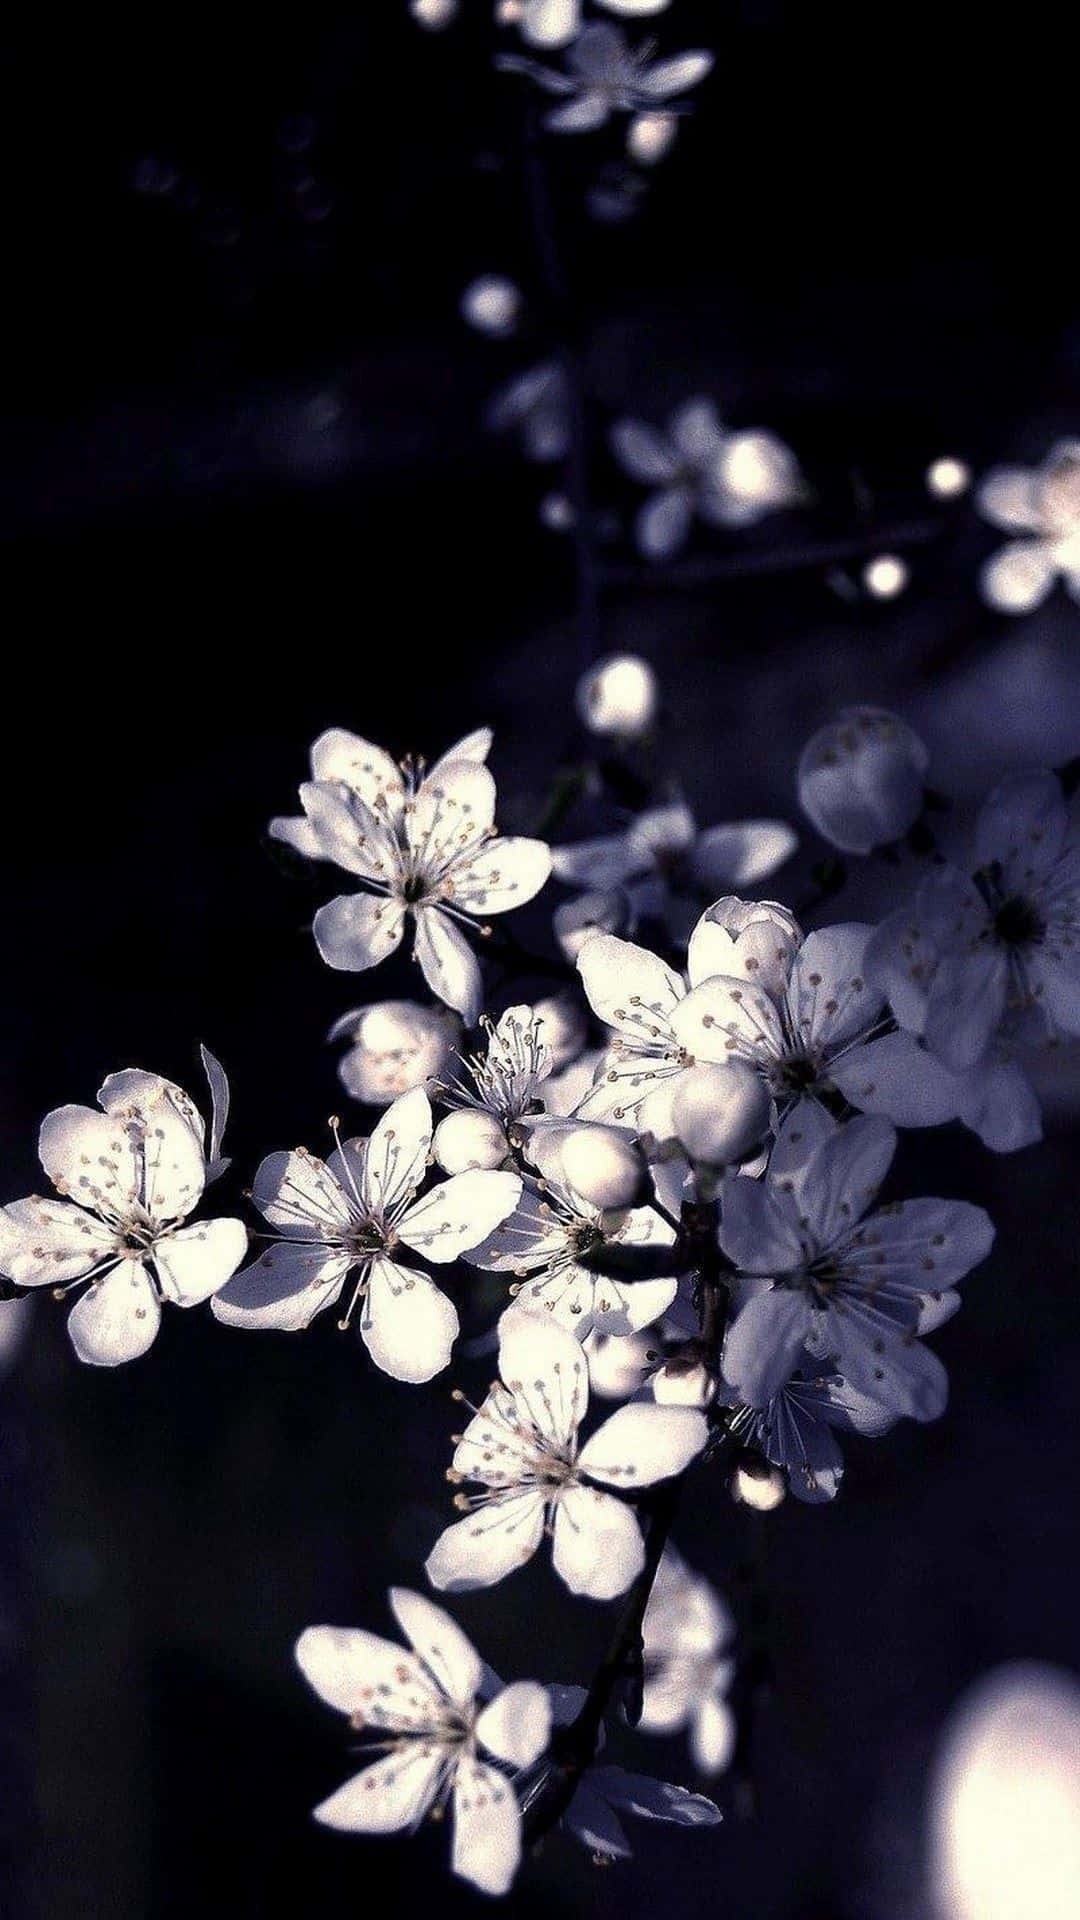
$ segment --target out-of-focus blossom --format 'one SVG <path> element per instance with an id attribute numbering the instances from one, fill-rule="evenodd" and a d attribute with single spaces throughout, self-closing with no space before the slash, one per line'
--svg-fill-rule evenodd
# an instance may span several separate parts
<path id="1" fill-rule="evenodd" d="M 1011 776 L 988 796 L 977 818 L 965 866 L 942 864 L 928 872 L 912 903 L 887 918 L 875 934 L 866 955 L 867 970 L 888 997 L 900 1026 L 924 1038 L 931 1053 L 955 1076 L 989 1064 L 999 1071 L 1001 1043 L 1042 1042 L 1080 1033 L 1080 836 L 1055 775 L 1042 770 Z M 1018 1069 L 997 1087 L 980 1078 L 968 1097 L 1007 1109 L 1017 1102 L 1029 1130 L 1031 1095 Z M 1008 1131 L 1008 1113 L 984 1115 L 991 1131 Z"/>
<path id="2" fill-rule="evenodd" d="M 930 1864 L 936 1912 L 945 1920 L 1072 1920 L 1080 1879 L 1080 1688 L 1074 1675 L 1046 1664 L 1024 1661 L 1002 1666 L 985 1675 L 962 1697 L 949 1722 L 933 1774 L 930 1801 Z"/>
<path id="3" fill-rule="evenodd" d="M 247 1230 L 239 1219 L 227 1218 L 184 1224 L 221 1166 L 220 1145 L 229 1095 L 220 1063 L 202 1049 L 216 1109 L 210 1135 L 193 1101 L 179 1086 L 155 1074 L 132 1068 L 108 1076 L 97 1096 L 101 1112 L 76 1104 L 48 1113 L 38 1135 L 41 1163 L 61 1200 L 34 1195 L 0 1208 L 0 1270 L 24 1288 L 50 1287 L 64 1293 L 86 1284 L 68 1319 L 69 1337 L 80 1361 L 112 1367 L 145 1354 L 158 1334 L 163 1302 L 187 1308 L 205 1301 L 229 1280 L 247 1249 Z"/>
<path id="4" fill-rule="evenodd" d="M 390 1606 L 410 1649 L 362 1629 L 319 1626 L 307 1628 L 296 1643 L 295 1656 L 305 1679 L 324 1703 L 349 1716 L 350 1727 L 371 1737 L 373 1751 L 380 1754 L 314 1810 L 315 1820 L 337 1830 L 370 1834 L 414 1830 L 428 1812 L 449 1806 L 453 1822 L 452 1866 L 454 1873 L 490 1895 L 508 1891 L 521 1857 L 521 1815 L 511 1776 L 536 1763 L 548 1744 L 552 1715 L 546 1688 L 528 1680 L 501 1687 L 451 1616 L 424 1596 L 399 1587 L 390 1591 Z"/>
<path id="5" fill-rule="evenodd" d="M 501 26 L 517 26 L 526 44 L 553 50 L 568 45 L 582 30 L 582 0 L 496 0 L 496 21 Z M 655 15 L 665 10 L 672 0 L 596 0 L 596 4 L 611 13 L 628 18 L 642 18 Z"/>
<path id="6" fill-rule="evenodd" d="M 592 734 L 632 741 L 649 731 L 656 714 L 659 698 L 658 682 L 650 664 L 634 654 L 610 655 L 594 665 L 579 681 L 575 694 L 575 705 L 585 726 Z"/>
<path id="7" fill-rule="evenodd" d="M 699 829 L 690 808 L 679 800 L 644 811 L 623 831 L 552 849 L 552 872 L 561 881 L 597 889 L 622 889 L 629 903 L 633 923 L 645 917 L 664 925 L 681 945 L 686 942 L 705 901 L 733 888 L 754 887 L 773 875 L 796 850 L 798 837 L 785 823 L 774 820 L 752 820 Z"/>
<path id="8" fill-rule="evenodd" d="M 908 565 L 900 556 L 889 554 L 881 554 L 868 561 L 862 571 L 862 582 L 865 590 L 872 598 L 887 600 L 895 598 L 904 591 L 909 582 L 910 572 Z"/>
<path id="9" fill-rule="evenodd" d="M 734 1625 L 726 1606 L 708 1581 L 692 1571 L 670 1545 L 660 1563 L 643 1621 L 644 1683 L 640 1730 L 666 1736 L 686 1728 L 695 1765 L 704 1774 L 719 1774 L 731 1761 L 737 1728 L 726 1697 L 735 1666 L 725 1651 L 733 1639 Z"/>
<path id="10" fill-rule="evenodd" d="M 553 913 L 553 928 L 559 947 L 567 960 L 575 964 L 585 944 L 598 933 L 619 934 L 626 928 L 629 908 L 625 894 L 617 888 L 609 888 L 602 891 L 590 891 L 559 905 Z"/>
<path id="11" fill-rule="evenodd" d="M 665 433 L 636 418 L 618 421 L 611 431 L 611 444 L 619 464 L 630 477 L 653 489 L 635 519 L 635 538 L 642 555 L 655 560 L 669 559 L 685 545 L 695 516 L 716 527 L 739 527 L 753 524 L 769 512 L 798 504 L 809 497 L 794 455 L 776 436 L 763 430 L 728 431 L 710 400 L 696 397 L 682 404 L 671 416 Z"/>
<path id="12" fill-rule="evenodd" d="M 860 1394 L 836 1370 L 809 1354 L 802 1357 L 790 1379 L 764 1405 L 746 1406 L 731 1389 L 723 1388 L 720 1395 L 733 1407 L 728 1422 L 730 1434 L 773 1466 L 784 1470 L 791 1493 L 805 1503 L 821 1503 L 834 1498 L 843 1475 L 843 1459 L 835 1431 L 854 1431 L 871 1438 L 881 1435 L 894 1424 L 895 1415 L 864 1394 Z"/>
<path id="13" fill-rule="evenodd" d="M 976 499 L 981 514 L 996 527 L 1016 536 L 987 562 L 979 576 L 983 597 L 1000 612 L 1026 613 L 1045 601 L 1060 576 L 1072 598 L 1080 600 L 1080 440 L 1059 441 L 1038 468 L 1002 467 L 991 472 L 978 488 Z"/>
<path id="14" fill-rule="evenodd" d="M 941 499 L 957 498 L 970 488 L 972 476 L 970 467 L 963 461 L 953 456 L 942 456 L 931 463 L 926 474 L 927 489 L 935 497 Z"/>
<path id="15" fill-rule="evenodd" d="M 439 1183 L 418 1199 L 432 1141 L 432 1114 L 426 1094 L 418 1087 L 400 1098 L 383 1114 L 369 1139 L 341 1142 L 326 1164 L 304 1149 L 271 1154 L 260 1164 L 253 1187 L 254 1204 L 280 1236 L 215 1298 L 212 1311 L 226 1325 L 297 1332 L 337 1299 L 352 1272 L 358 1276 L 340 1326 L 346 1326 L 361 1300 L 360 1334 L 375 1364 L 396 1379 L 423 1383 L 447 1365 L 460 1322 L 452 1302 L 421 1269 L 400 1257 L 402 1247 L 440 1266 L 455 1261 L 511 1213 L 521 1192 L 521 1181 L 512 1171 L 469 1170 Z"/>
<path id="16" fill-rule="evenodd" d="M 408 1000 L 377 1002 L 341 1015 L 327 1037 L 332 1041 L 348 1036 L 352 1047 L 339 1063 L 338 1074 L 346 1090 L 361 1103 L 384 1106 L 417 1086 L 430 1089 L 446 1069 L 462 1035 L 461 1020 L 445 1007 L 430 1007 Z"/>
<path id="17" fill-rule="evenodd" d="M 492 432 L 514 431 L 519 434 L 526 457 L 540 464 L 564 459 L 570 447 L 569 403 L 565 371 L 558 362 L 548 360 L 515 377 L 496 393 L 489 405 L 485 417 L 486 424 Z"/>
<path id="18" fill-rule="evenodd" d="M 929 750 L 909 726 L 890 711 L 874 707 L 857 707 L 843 710 L 813 734 L 798 758 L 797 779 L 799 805 L 823 838 L 842 851 L 862 855 L 901 838 L 915 822 L 923 807 L 924 777 L 930 761 Z"/>
<path id="19" fill-rule="evenodd" d="M 439 1589 L 459 1590 L 490 1585 L 512 1572 L 536 1552 L 546 1530 L 552 1537 L 553 1567 L 572 1592 L 602 1601 L 626 1590 L 644 1565 L 644 1544 L 635 1511 L 607 1489 L 630 1492 L 681 1473 L 703 1449 L 708 1431 L 701 1413 L 638 1403 L 619 1408 L 582 1446 L 577 1433 L 588 1407 L 588 1365 L 577 1340 L 544 1315 L 524 1314 L 503 1319 L 500 1338 L 500 1375 L 457 1443 L 450 1477 L 479 1484 L 483 1492 L 455 1496 L 466 1517 L 443 1531 L 424 1566 L 430 1580 Z"/>
<path id="20" fill-rule="evenodd" d="M 459 0 L 409 0 L 409 11 L 418 24 L 427 30 L 438 31 L 448 26 L 457 18 L 459 10 Z"/>
<path id="21" fill-rule="evenodd" d="M 942 1363 L 916 1337 L 947 1315 L 956 1283 L 989 1254 L 995 1232 L 984 1210 L 964 1202 L 938 1199 L 909 1200 L 868 1212 L 895 1153 L 896 1131 L 879 1116 L 860 1116 L 839 1127 L 822 1109 L 799 1106 L 782 1126 L 763 1182 L 729 1176 L 724 1186 L 720 1243 L 744 1282 L 722 1354 L 725 1377 L 748 1406 L 765 1407 L 791 1379 L 806 1348 L 817 1362 L 834 1359 L 848 1386 L 897 1416 L 931 1420 L 943 1411 L 948 1384 Z"/>
<path id="22" fill-rule="evenodd" d="M 526 74 L 548 93 L 564 96 L 566 103 L 545 113 L 544 126 L 558 132 L 586 132 L 602 127 L 615 112 L 638 113 L 674 100 L 699 84 L 710 72 L 715 60 L 711 52 L 696 50 L 655 61 L 650 44 L 631 50 L 621 29 L 607 24 L 587 25 L 566 52 L 564 72 L 516 55 L 500 55 L 495 63 L 505 71 Z"/>
<path id="23" fill-rule="evenodd" d="M 552 1072 L 560 1072 L 578 1057 L 584 1047 L 587 1035 L 587 1025 L 584 1011 L 578 998 L 568 990 L 536 1001 L 533 1011 L 540 1024 L 541 1039 L 549 1054 Z"/>
<path id="24" fill-rule="evenodd" d="M 515 331 L 522 313 L 523 301 L 520 289 L 506 277 L 495 275 L 483 275 L 472 281 L 466 288 L 461 298 L 460 309 L 465 322 L 477 331 L 496 338 L 506 338 Z"/>
<path id="25" fill-rule="evenodd" d="M 628 156 L 639 165 L 649 167 L 656 165 L 666 156 L 674 143 L 678 126 L 678 116 L 672 113 L 660 111 L 640 114 L 634 117 L 628 129 L 626 143 Z"/>
<path id="26" fill-rule="evenodd" d="M 540 1179 L 525 1182 L 517 1208 L 488 1239 L 465 1255 L 470 1264 L 517 1277 L 516 1304 L 502 1319 L 547 1313 L 582 1340 L 593 1330 L 623 1335 L 655 1323 L 676 1296 L 676 1278 L 619 1280 L 597 1273 L 589 1262 L 609 1248 L 672 1247 L 676 1234 L 650 1207 L 606 1210 L 591 1203 L 571 1187 L 560 1157 L 561 1125 L 538 1130 L 529 1137 L 528 1152 Z"/>
<path id="27" fill-rule="evenodd" d="M 414 955 L 431 991 L 472 1025 L 481 1011 L 483 986 L 479 966 L 461 930 L 485 915 L 507 912 L 531 899 L 545 883 L 550 869 L 550 850 L 538 839 L 497 837 L 494 827 L 495 785 L 483 762 L 491 739 L 486 732 L 474 734 L 425 772 L 422 764 L 398 766 L 389 755 L 354 735 L 323 735 L 311 752 L 315 778 L 300 789 L 304 819 L 272 821 L 271 832 L 308 856 L 329 860 L 355 876 L 366 891 L 338 896 L 317 911 L 312 927 L 321 958 L 337 970 L 364 971 L 378 964 L 399 948 L 410 916 L 415 924 Z"/>

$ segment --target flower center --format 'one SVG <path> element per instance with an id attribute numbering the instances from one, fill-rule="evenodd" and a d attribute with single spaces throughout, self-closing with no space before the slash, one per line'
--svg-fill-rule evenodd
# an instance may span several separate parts
<path id="1" fill-rule="evenodd" d="M 1017 947 L 1030 945 L 1040 939 L 1044 931 L 1043 923 L 1032 902 L 1021 896 L 1015 896 L 1004 901 L 996 910 L 993 921 L 996 938 L 1007 945 Z"/>

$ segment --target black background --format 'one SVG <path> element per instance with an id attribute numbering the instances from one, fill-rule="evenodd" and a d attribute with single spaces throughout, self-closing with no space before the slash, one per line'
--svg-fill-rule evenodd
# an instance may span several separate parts
<path id="1" fill-rule="evenodd" d="M 323 1034 L 342 1009 L 411 981 L 406 963 L 366 987 L 321 968 L 306 928 L 328 877 L 287 871 L 264 834 L 305 773 L 308 741 L 330 723 L 427 753 L 488 721 L 508 825 L 536 815 L 582 661 L 570 549 L 535 519 L 547 481 L 478 425 L 491 388 L 548 349 L 522 176 L 522 83 L 491 73 L 487 0 L 448 35 L 423 35 L 392 0 L 288 16 L 148 12 L 102 26 L 54 16 L 5 32 L 6 428 L 2 443 L 7 617 L 4 1197 L 32 1190 L 37 1119 L 126 1063 L 156 1068 L 197 1091 L 197 1040 L 218 1051 L 234 1079 L 233 1196 L 271 1146 L 325 1142 L 325 1116 L 344 1102 Z M 1053 15 L 1035 8 L 997 24 L 982 10 L 676 2 L 655 25 L 665 47 L 713 45 L 718 65 L 635 220 L 605 227 L 583 217 L 584 190 L 618 136 L 544 144 L 591 397 L 596 497 L 625 511 L 635 498 L 603 452 L 602 422 L 708 390 L 737 425 L 770 424 L 799 450 L 818 504 L 696 555 L 778 554 L 920 526 L 909 594 L 887 606 L 842 598 L 824 565 L 607 592 L 601 639 L 653 658 L 666 687 L 668 761 L 709 820 L 794 810 L 791 769 L 802 738 L 843 699 L 891 701 L 918 720 L 934 747 L 936 785 L 969 792 L 1009 765 L 1077 751 L 1076 612 L 1061 597 L 1023 624 L 988 614 L 973 581 L 995 538 L 970 511 L 928 503 L 921 476 L 932 457 L 1035 458 L 1076 420 L 1075 163 L 1057 93 Z M 442 1518 L 449 1394 L 391 1383 L 327 1323 L 295 1341 L 235 1334 L 199 1314 L 171 1314 L 150 1357 L 112 1376 L 78 1368 L 51 1303 L 40 1302 L 18 1371 L 0 1389 L 4 1491 L 2 1834 L 14 1916 L 306 1915 L 391 1896 L 477 1905 L 437 1864 L 445 1836 L 367 1844 L 313 1829 L 307 1809 L 345 1773 L 340 1725 L 309 1699 L 290 1662 L 295 1634 L 315 1618 L 389 1628 L 384 1588 L 412 1580 Z M 1075 1605 L 1075 1087 L 1066 1065 L 1045 1146 L 996 1162 L 960 1131 L 905 1139 L 900 1169 L 911 1190 L 964 1194 L 991 1206 L 1000 1240 L 938 1344 L 954 1383 L 944 1420 L 859 1448 L 833 1509 L 784 1508 L 755 1527 L 710 1489 L 682 1535 L 688 1557 L 737 1588 L 751 1565 L 769 1593 L 776 1697 L 757 1729 L 758 1816 L 707 1835 L 642 1834 L 638 1864 L 603 1875 L 558 1837 L 522 1876 L 510 1905 L 836 1918 L 920 1913 L 921 1810 L 929 1762 L 947 1710 L 975 1673 L 1022 1654 L 1080 1665 Z M 605 1629 L 540 1567 L 456 1609 L 501 1672 L 582 1680 Z M 508 270 L 531 295 L 530 332 L 506 345 L 469 336 L 455 310 L 467 280 Z M 682 1747 L 640 1742 L 636 1762 L 688 1779 Z"/>

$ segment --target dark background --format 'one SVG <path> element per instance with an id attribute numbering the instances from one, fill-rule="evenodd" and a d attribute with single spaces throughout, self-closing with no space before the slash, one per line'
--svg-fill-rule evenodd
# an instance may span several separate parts
<path id="1" fill-rule="evenodd" d="M 4 1198 L 36 1186 L 35 1126 L 53 1104 L 91 1099 L 107 1070 L 143 1064 L 197 1088 L 197 1040 L 219 1052 L 234 1080 L 233 1195 L 272 1146 L 324 1142 L 326 1115 L 344 1101 L 323 1034 L 341 1010 L 411 981 L 406 964 L 366 986 L 321 968 L 306 927 L 334 880 L 287 870 L 263 831 L 304 777 L 308 742 L 329 723 L 427 753 L 489 721 L 507 825 L 533 818 L 559 752 L 582 653 L 570 546 L 537 525 L 536 501 L 555 482 L 479 426 L 491 389 L 550 349 L 521 172 L 524 85 L 491 72 L 487 0 L 447 35 L 423 35 L 394 1 L 291 15 L 151 14 L 93 28 L 55 16 L 5 32 L 6 425 L 1 452 L 7 598 Z M 771 425 L 799 450 L 818 504 L 740 537 L 702 539 L 675 578 L 605 591 L 600 638 L 648 654 L 666 686 L 668 761 L 708 820 L 794 810 L 792 766 L 805 734 L 845 699 L 895 703 L 926 731 L 938 787 L 969 794 L 1009 765 L 1064 761 L 1080 744 L 1076 611 L 1060 594 L 1031 620 L 1009 623 L 980 605 L 974 575 L 996 540 L 965 501 L 943 511 L 921 479 L 934 456 L 1034 459 L 1078 422 L 1072 156 L 1056 96 L 1052 15 L 1035 7 L 998 25 L 981 10 L 676 2 L 653 26 L 667 48 L 713 45 L 718 65 L 634 220 L 598 226 L 581 209 L 618 135 L 544 143 L 589 395 L 595 498 L 625 513 L 635 499 L 603 451 L 602 422 L 708 390 L 736 425 Z M 220 1330 L 206 1314 L 170 1314 L 149 1358 L 112 1376 L 79 1368 L 52 1304 L 40 1301 L 18 1369 L 0 1386 L 3 1912 L 46 1919 L 328 1913 L 383 1892 L 477 1908 L 438 1864 L 445 1837 L 365 1844 L 315 1830 L 307 1811 L 346 1771 L 340 1723 L 313 1703 L 291 1666 L 295 1634 L 315 1618 L 389 1628 L 384 1588 L 411 1579 L 443 1518 L 448 1393 L 397 1386 L 325 1323 L 295 1341 Z M 755 1527 L 716 1488 L 681 1535 L 689 1558 L 741 1593 L 751 1564 L 769 1596 L 776 1696 L 756 1728 L 757 1817 L 702 1836 L 642 1832 L 638 1864 L 603 1875 L 558 1837 L 518 1880 L 514 1910 L 723 1912 L 845 1920 L 920 1914 L 920 1819 L 927 1769 L 946 1713 L 972 1676 L 1027 1654 L 1075 1667 L 1076 1069 L 1057 1071 L 1047 1143 L 1000 1161 L 956 1129 L 903 1142 L 904 1183 L 988 1203 L 1000 1237 L 959 1318 L 937 1338 L 954 1386 L 943 1421 L 858 1447 L 834 1508 L 785 1507 Z M 454 1608 L 504 1674 L 584 1679 L 605 1627 L 541 1567 Z M 911 589 L 889 606 L 852 598 L 815 552 L 837 541 L 885 550 L 910 529 Z M 509 271 L 530 295 L 531 319 L 518 342 L 481 342 L 457 318 L 459 292 L 478 271 Z M 682 1746 L 641 1741 L 636 1763 L 688 1779 Z M 742 579 L 707 567 L 770 554 L 784 565 Z"/>

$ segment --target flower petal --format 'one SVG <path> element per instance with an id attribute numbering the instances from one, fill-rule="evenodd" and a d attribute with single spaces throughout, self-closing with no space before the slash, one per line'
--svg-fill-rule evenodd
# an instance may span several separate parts
<path id="1" fill-rule="evenodd" d="M 126 1260 L 86 1289 L 68 1316 L 68 1332 L 77 1357 L 86 1364 L 111 1367 L 139 1357 L 151 1347 L 160 1326 L 161 1308 L 144 1265 L 136 1260 Z"/>
<path id="2" fill-rule="evenodd" d="M 420 1730 L 432 1724 L 443 1704 L 442 1691 L 436 1689 L 421 1662 L 398 1644 L 363 1629 L 319 1625 L 307 1628 L 296 1642 L 295 1659 L 309 1685 L 326 1704 L 343 1713 L 360 1718 L 365 1726 L 380 1726 L 392 1731 Z"/>
<path id="3" fill-rule="evenodd" d="M 565 1452 L 572 1444 L 588 1404 L 588 1369 L 578 1341 L 549 1316 L 517 1310 L 500 1321 L 499 1372 L 529 1420 L 556 1452 Z"/>
<path id="4" fill-rule="evenodd" d="M 731 887 L 753 887 L 771 876 L 797 849 L 798 837 L 786 823 L 770 820 L 756 820 L 717 826 L 700 833 L 693 852 L 694 873 L 703 886 L 715 892 Z"/>
<path id="5" fill-rule="evenodd" d="M 339 1239 L 351 1220 L 348 1199 L 339 1182 L 323 1162 L 304 1148 L 291 1152 L 279 1151 L 266 1156 L 260 1164 L 253 1183 L 252 1200 L 262 1216 L 284 1236 L 306 1240 Z"/>
<path id="6" fill-rule="evenodd" d="M 476 1736 L 486 1749 L 500 1759 L 517 1768 L 533 1764 L 545 1750 L 549 1742 L 552 1720 L 551 1703 L 546 1688 L 533 1681 L 521 1681 L 505 1687 L 482 1711 L 476 1723 Z"/>
<path id="7" fill-rule="evenodd" d="M 651 495 L 639 509 L 635 518 L 635 538 L 639 550 L 646 558 L 657 561 L 672 557 L 682 549 L 689 535 L 693 516 L 693 497 L 689 489 L 683 486 L 673 486 Z"/>
<path id="8" fill-rule="evenodd" d="M 482 1664 L 471 1642 L 451 1616 L 427 1597 L 410 1589 L 395 1587 L 389 1593 L 390 1606 L 397 1621 L 412 1647 L 448 1698 L 462 1709 L 471 1709 L 481 1686 Z"/>
<path id="9" fill-rule="evenodd" d="M 235 1272 L 247 1249 L 248 1240 L 247 1229 L 239 1219 L 223 1218 L 190 1225 L 156 1242 L 153 1251 L 153 1262 L 161 1291 L 166 1298 L 183 1307 L 199 1304 L 217 1292 Z"/>
<path id="10" fill-rule="evenodd" d="M 451 1860 L 453 1872 L 487 1894 L 498 1896 L 508 1892 L 521 1858 L 521 1813 L 512 1784 L 502 1773 L 467 1755 L 458 1762 L 453 1795 L 454 1830 Z"/>
<path id="11" fill-rule="evenodd" d="M 120 1117 L 106 1115 L 80 1105 L 68 1105 L 50 1112 L 43 1121 L 39 1136 L 39 1153 L 43 1167 L 59 1193 L 68 1195 L 82 1206 L 103 1210 L 107 1215 L 128 1216 L 141 1191 L 140 1166 L 135 1145 Z"/>
<path id="12" fill-rule="evenodd" d="M 394 1378 L 412 1383 L 424 1383 L 447 1367 L 460 1324 L 455 1306 L 426 1275 L 383 1257 L 372 1262 L 360 1328 L 361 1336 L 375 1365 Z"/>
<path id="13" fill-rule="evenodd" d="M 645 1552 L 640 1528 L 633 1509 L 606 1493 L 581 1485 L 571 1485 L 560 1494 L 555 1514 L 553 1538 L 553 1567 L 572 1593 L 599 1600 L 609 1600 L 626 1591 L 644 1565 Z"/>
<path id="14" fill-rule="evenodd" d="M 608 934 L 599 933 L 587 941 L 580 954 L 578 968 L 588 1000 L 599 1020 L 613 1027 L 626 1039 L 641 1045 L 670 1037 L 670 1017 L 686 992 L 681 977 L 647 949 Z"/>
<path id="15" fill-rule="evenodd" d="M 406 1743 L 357 1774 L 313 1810 L 313 1818 L 321 1824 L 338 1830 L 371 1833 L 389 1833 L 416 1826 L 435 1797 L 445 1757 L 440 1746 L 417 1739 Z"/>
<path id="16" fill-rule="evenodd" d="M 625 473 L 643 484 L 665 486 L 673 482 L 679 471 L 678 456 L 663 434 L 645 422 L 633 419 L 624 419 L 615 423 L 610 432 L 610 443 L 617 462 Z"/>
<path id="17" fill-rule="evenodd" d="M 10 1203 L 0 1210 L 0 1270 L 22 1287 L 62 1286 L 83 1276 L 117 1249 L 116 1232 L 79 1206 L 37 1195 Z"/>
<path id="18" fill-rule="evenodd" d="M 380 963 L 400 946 L 404 929 L 405 909 L 398 900 L 365 893 L 337 896 L 315 913 L 312 929 L 320 955 L 329 967 L 344 971 L 364 971 Z"/>
<path id="19" fill-rule="evenodd" d="M 645 1487 L 681 1473 L 703 1449 L 709 1432 L 703 1415 L 694 1409 L 653 1405 L 645 1402 L 627 1404 L 612 1414 L 584 1445 L 578 1457 L 579 1469 L 593 1479 L 618 1488 Z"/>
<path id="20" fill-rule="evenodd" d="M 801 1289 L 766 1288 L 754 1292 L 738 1309 L 728 1329 L 722 1357 L 723 1374 L 749 1406 L 765 1407 L 788 1381 L 797 1364 L 812 1322 L 809 1301 Z"/>
<path id="21" fill-rule="evenodd" d="M 485 1240 L 513 1211 L 523 1191 L 519 1175 L 503 1170 L 474 1170 L 450 1176 L 412 1206 L 396 1227 L 400 1240 L 436 1264 L 450 1263 Z"/>
<path id="22" fill-rule="evenodd" d="M 1003 547 L 980 569 L 979 582 L 984 599 L 998 611 L 1017 614 L 1034 610 L 1047 598 L 1054 583 L 1056 571 L 1051 543 L 1036 539 L 1012 542 Z"/>
<path id="23" fill-rule="evenodd" d="M 465 860 L 455 865 L 452 872 L 454 904 L 469 914 L 495 914 L 509 911 L 528 902 L 541 890 L 552 872 L 552 854 L 546 843 L 538 839 L 516 836 L 491 839 Z"/>
<path id="24" fill-rule="evenodd" d="M 545 1504 L 542 1493 L 528 1492 L 484 1506 L 443 1530 L 425 1562 L 425 1572 L 432 1585 L 442 1591 L 465 1591 L 491 1586 L 509 1575 L 530 1559 L 543 1539 Z"/>
<path id="25" fill-rule="evenodd" d="M 398 1098 L 383 1113 L 368 1142 L 359 1186 L 363 1202 L 377 1218 L 383 1219 L 418 1189 L 425 1175 L 433 1134 L 433 1120 L 430 1102 L 424 1089 L 418 1086 Z"/>
<path id="26" fill-rule="evenodd" d="M 352 1264 L 351 1256 L 340 1249 L 318 1244 L 276 1241 L 255 1261 L 236 1275 L 211 1299 L 213 1316 L 223 1324 L 255 1330 L 300 1331 L 337 1298 Z"/>
<path id="27" fill-rule="evenodd" d="M 461 1016 L 467 1026 L 475 1025 L 483 1006 L 483 985 L 479 965 L 463 934 L 447 916 L 436 908 L 426 907 L 415 911 L 416 928 L 414 954 L 427 984 L 433 993 Z"/>

